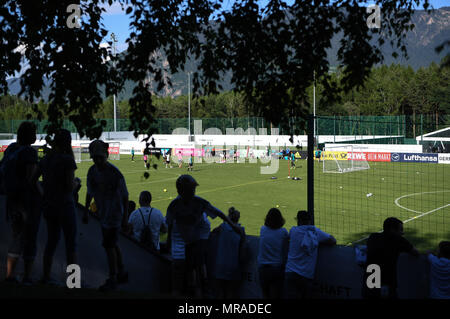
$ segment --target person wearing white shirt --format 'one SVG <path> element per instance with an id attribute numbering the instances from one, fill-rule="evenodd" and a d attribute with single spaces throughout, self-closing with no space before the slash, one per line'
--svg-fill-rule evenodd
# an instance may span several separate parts
<path id="1" fill-rule="evenodd" d="M 160 210 L 150 206 L 152 198 L 151 193 L 147 191 L 141 192 L 139 200 L 140 208 L 132 212 L 129 218 L 129 223 L 132 227 L 133 237 L 140 242 L 142 233 L 144 227 L 149 227 L 151 232 L 151 236 L 154 248 L 158 251 L 160 250 L 159 239 L 161 233 L 167 233 L 167 228 L 164 216 Z"/>
<path id="2" fill-rule="evenodd" d="M 280 211 L 276 208 L 271 208 L 266 216 L 264 226 L 261 227 L 260 234 L 258 257 L 257 257 L 259 278 L 264 299 L 278 299 L 282 297 L 282 293 L 284 278 L 284 271 L 287 255 L 287 250 L 289 243 L 289 238 L 288 231 L 283 227 L 285 221 Z"/>
<path id="3" fill-rule="evenodd" d="M 435 299 L 450 299 L 450 241 L 443 241 L 439 243 L 439 248 L 438 257 L 432 254 L 428 254 L 428 260 L 430 264 L 430 298 Z"/>
<path id="4" fill-rule="evenodd" d="M 285 279 L 287 298 L 306 298 L 310 297 L 309 289 L 310 283 L 314 277 L 317 259 L 319 244 L 335 245 L 336 241 L 334 237 L 324 232 L 312 224 L 312 218 L 311 213 L 304 211 L 299 211 L 297 215 L 297 221 L 298 225 L 291 228 L 289 236 L 290 240 L 289 246 L 288 257 L 285 270 Z"/>

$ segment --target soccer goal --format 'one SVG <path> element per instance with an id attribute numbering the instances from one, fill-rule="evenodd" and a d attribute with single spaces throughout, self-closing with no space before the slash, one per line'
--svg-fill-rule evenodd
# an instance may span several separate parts
<path id="1" fill-rule="evenodd" d="M 367 161 L 364 151 L 359 148 L 355 152 L 352 145 L 344 145 L 340 146 L 328 146 L 322 154 L 323 166 L 323 173 L 345 173 L 357 171 L 370 169 L 369 163 Z"/>
<path id="2" fill-rule="evenodd" d="M 91 143 L 80 143 L 80 145 L 76 146 L 72 146 L 74 156 L 76 163 L 80 163 L 86 161 L 90 161 L 91 159 L 89 152 L 89 144 Z M 108 142 L 109 146 L 108 150 L 109 156 L 109 160 L 120 160 L 120 142 Z"/>

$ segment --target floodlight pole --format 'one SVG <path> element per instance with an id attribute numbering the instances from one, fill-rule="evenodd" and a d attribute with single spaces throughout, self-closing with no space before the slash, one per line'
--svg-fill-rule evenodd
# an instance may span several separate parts
<path id="1" fill-rule="evenodd" d="M 188 124 L 189 138 L 189 143 L 191 139 L 191 135 L 190 118 L 190 86 L 190 72 L 188 72 Z"/>
<path id="2" fill-rule="evenodd" d="M 313 73 L 313 107 L 314 125 L 314 138 L 316 141 L 316 114 L 315 91 L 316 91 L 315 88 L 315 70 Z M 318 144 L 318 141 L 315 142 Z"/>
<path id="3" fill-rule="evenodd" d="M 313 153 L 314 146 L 314 142 L 315 138 L 312 130 L 315 120 L 314 116 L 308 115 L 308 133 L 307 156 L 307 211 L 311 214 L 312 218 L 312 223 L 314 226 L 314 151 Z"/>
<path id="4" fill-rule="evenodd" d="M 114 92 L 113 97 L 114 115 L 114 132 L 118 131 L 117 130 L 117 125 L 116 120 L 117 122 L 116 113 L 117 115 L 116 108 L 116 96 Z M 114 33 L 111 33 L 112 45 L 113 52 L 113 56 L 114 58 L 116 53 L 116 49 L 115 45 L 117 41 L 117 39 Z M 115 61 L 113 64 L 115 68 Z"/>

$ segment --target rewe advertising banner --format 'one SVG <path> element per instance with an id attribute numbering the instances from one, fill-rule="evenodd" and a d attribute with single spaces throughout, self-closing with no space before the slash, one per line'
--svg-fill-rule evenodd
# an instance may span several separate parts
<path id="1" fill-rule="evenodd" d="M 348 160 L 361 161 L 382 162 L 391 162 L 391 153 L 383 152 L 348 152 L 347 157 Z"/>

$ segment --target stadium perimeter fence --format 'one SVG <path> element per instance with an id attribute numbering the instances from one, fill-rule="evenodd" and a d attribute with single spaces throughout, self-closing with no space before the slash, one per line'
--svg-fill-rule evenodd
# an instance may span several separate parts
<path id="1" fill-rule="evenodd" d="M 333 135 L 337 137 L 343 135 L 353 135 L 357 141 L 358 135 L 375 136 L 404 136 L 402 143 L 415 143 L 414 138 L 425 133 L 431 132 L 450 125 L 450 116 L 436 116 L 432 114 L 427 114 L 423 115 L 409 116 L 404 115 L 396 116 L 336 116 L 320 117 L 320 120 L 316 121 L 317 126 L 316 133 L 323 135 Z M 254 128 L 259 133 L 259 129 L 267 129 L 267 134 L 272 135 L 271 129 L 278 129 L 278 135 L 287 135 L 291 134 L 280 126 L 274 125 L 261 117 L 243 117 L 239 118 L 191 118 L 191 129 L 192 131 L 196 120 L 202 120 L 202 133 L 209 128 L 218 128 L 223 134 L 227 134 L 227 128 L 231 128 L 235 130 L 242 129 L 235 132 L 235 134 L 247 134 L 248 128 Z M 157 130 L 158 134 L 172 134 L 174 130 L 181 128 L 187 129 L 189 123 L 187 118 L 159 118 L 151 125 Z M 19 126 L 23 119 L 15 120 L 0 120 L 0 133 L 7 134 L 15 134 Z M 129 131 L 131 123 L 129 119 L 117 119 L 117 131 Z M 114 119 L 98 119 L 97 122 L 104 120 L 106 124 L 103 131 L 108 132 L 114 131 Z M 64 120 L 62 127 L 76 134 L 76 127 L 70 120 Z M 38 134 L 45 134 L 45 130 L 46 120 L 39 121 L 35 120 Z"/>
<path id="2" fill-rule="evenodd" d="M 314 210 L 315 224 L 320 228 L 334 235 L 340 244 L 352 245 L 364 243 L 370 233 L 382 231 L 383 221 L 388 217 L 395 217 L 403 221 L 405 236 L 420 249 L 436 249 L 439 242 L 450 238 L 450 117 L 443 117 L 439 125 L 424 121 L 424 117 L 416 116 L 415 121 L 410 117 L 387 117 L 316 117 L 314 122 L 312 115 L 308 127 L 310 147 L 316 139 L 322 142 L 315 145 L 309 169 L 308 209 Z M 429 139 L 422 136 L 435 131 Z M 320 154 L 315 152 L 319 149 L 323 150 Z"/>

